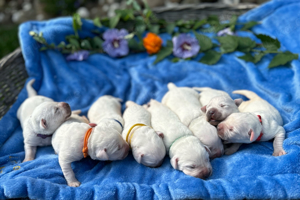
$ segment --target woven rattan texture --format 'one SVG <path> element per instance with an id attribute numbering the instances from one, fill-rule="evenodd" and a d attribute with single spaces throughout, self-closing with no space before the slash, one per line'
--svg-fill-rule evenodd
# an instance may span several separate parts
<path id="1" fill-rule="evenodd" d="M 28 76 L 26 71 L 25 66 L 24 60 L 20 48 L 17 49 L 17 50 L 0 60 L 0 119 L 2 118 L 4 114 L 8 111 L 12 104 L 15 102 L 20 91 L 24 85 L 25 81 Z"/>

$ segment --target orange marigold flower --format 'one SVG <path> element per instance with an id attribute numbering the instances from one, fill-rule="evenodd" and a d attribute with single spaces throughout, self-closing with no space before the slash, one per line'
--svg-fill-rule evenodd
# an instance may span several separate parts
<path id="1" fill-rule="evenodd" d="M 153 54 L 158 52 L 161 49 L 162 43 L 163 42 L 161 38 L 157 35 L 153 33 L 148 33 L 144 39 L 143 40 L 143 44 L 149 54 Z"/>

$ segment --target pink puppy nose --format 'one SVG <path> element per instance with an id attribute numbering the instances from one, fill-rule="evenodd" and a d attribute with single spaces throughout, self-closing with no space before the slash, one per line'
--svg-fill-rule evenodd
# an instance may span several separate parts
<path id="1" fill-rule="evenodd" d="M 211 170 L 208 168 L 203 168 L 200 173 L 199 173 L 197 177 L 203 179 L 204 179 L 208 178 L 211 174 Z"/>

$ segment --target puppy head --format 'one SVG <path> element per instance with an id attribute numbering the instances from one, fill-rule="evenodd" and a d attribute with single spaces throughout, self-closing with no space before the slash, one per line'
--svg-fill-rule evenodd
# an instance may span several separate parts
<path id="1" fill-rule="evenodd" d="M 89 152 L 90 157 L 95 160 L 103 160 L 101 161 L 109 160 L 113 161 L 116 160 L 120 160 L 125 159 L 128 154 L 129 150 L 129 146 L 122 137 L 118 130 L 108 126 L 103 125 L 103 123 L 97 125 L 94 129 L 94 131 L 90 137 L 89 142 L 89 149 L 92 149 Z"/>
<path id="2" fill-rule="evenodd" d="M 206 117 L 208 122 L 213 125 L 217 125 L 222 121 L 228 116 L 232 113 L 234 113 L 239 112 L 238 107 L 242 102 L 244 100 L 240 99 L 237 99 L 233 100 L 229 97 L 224 95 L 222 96 L 218 96 L 211 99 L 209 103 L 205 106 L 204 105 L 201 109 L 205 114 L 206 112 Z"/>
<path id="3" fill-rule="evenodd" d="M 221 157 L 224 153 L 224 148 L 221 139 L 218 137 L 217 130 L 214 126 L 211 125 L 206 122 L 208 124 L 202 125 L 200 123 L 199 127 L 194 134 L 203 144 L 209 148 L 208 154 L 209 152 L 209 157 L 213 159 L 214 158 Z"/>
<path id="4" fill-rule="evenodd" d="M 148 127 L 141 127 L 137 129 L 136 129 L 133 136 L 132 135 L 131 144 L 132 152 L 134 157 L 137 162 L 149 167 L 157 167 L 161 165 L 165 156 L 166 152 L 165 146 L 162 139 L 163 138 L 163 134 L 159 132 L 154 131 L 152 128 Z"/>
<path id="5" fill-rule="evenodd" d="M 62 102 L 59 103 L 55 102 L 44 102 L 35 108 L 31 116 L 31 121 L 33 124 L 34 130 L 36 133 L 45 134 L 52 134 L 62 123 L 66 121 L 66 120 L 71 114 L 71 110 L 69 104 Z"/>
<path id="6" fill-rule="evenodd" d="M 212 172 L 212 167 L 209 161 L 209 156 L 204 146 L 199 140 L 199 139 L 194 136 L 188 136 L 175 143 L 171 146 L 170 152 L 169 152 L 171 160 L 171 164 L 173 168 L 182 171 L 186 174 L 195 177 L 199 178 L 204 179 L 210 176 Z"/>
<path id="7" fill-rule="evenodd" d="M 223 121 L 217 126 L 218 136 L 224 140 L 224 143 L 249 143 L 253 142 L 258 138 L 260 134 L 262 129 L 262 125 L 261 125 L 257 116 L 253 114 L 249 113 L 234 113 L 230 115 Z"/>

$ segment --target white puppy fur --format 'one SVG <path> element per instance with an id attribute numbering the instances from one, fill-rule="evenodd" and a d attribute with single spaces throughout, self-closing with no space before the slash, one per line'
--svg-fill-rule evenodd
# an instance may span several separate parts
<path id="1" fill-rule="evenodd" d="M 278 111 L 272 106 L 253 92 L 245 90 L 240 90 L 238 91 L 234 91 L 235 94 L 240 94 L 244 95 L 250 99 L 250 100 L 243 103 L 241 109 L 242 113 L 234 113 L 227 117 L 223 122 L 218 125 L 218 135 L 227 143 L 237 143 L 233 147 L 228 149 L 226 154 L 230 154 L 235 152 L 237 150 L 241 143 L 251 143 L 256 141 L 260 136 L 262 132 L 262 135 L 259 141 L 267 141 L 275 137 L 273 144 L 274 149 L 273 156 L 280 156 L 286 154 L 282 146 L 285 138 L 285 131 L 281 124 L 283 124 L 282 119 Z M 262 124 L 260 121 L 258 115 L 261 116 Z"/>
<path id="2" fill-rule="evenodd" d="M 33 79 L 27 83 L 26 87 L 28 94 L 28 98 L 22 103 L 17 112 L 17 117 L 20 121 L 21 125 L 23 129 L 24 145 L 25 153 L 25 158 L 23 162 L 29 161 L 34 159 L 35 157 L 37 146 L 44 146 L 51 145 L 51 137 L 54 131 L 71 115 L 71 111 L 70 106 L 66 103 L 62 102 L 58 103 L 49 98 L 42 96 L 37 95 L 36 91 L 31 87 L 35 80 Z"/>
<path id="3" fill-rule="evenodd" d="M 189 126 L 189 128 L 197 138 L 199 138 L 202 143 L 208 147 L 210 151 L 208 151 L 210 158 L 214 158 L 223 156 L 224 150 L 223 144 L 221 140 L 218 136 L 216 127 L 207 122 L 205 116 L 201 116 L 193 120 Z"/>
<path id="4" fill-rule="evenodd" d="M 238 107 L 242 102 L 244 100 L 240 99 L 238 99 L 232 100 L 229 96 L 225 95 L 221 95 L 223 96 L 217 96 L 212 98 L 207 105 L 204 106 L 200 109 L 205 113 L 206 117 L 206 120 L 211 124 L 216 126 L 217 125 L 227 117 L 231 114 L 234 113 L 239 112 Z"/>
<path id="5" fill-rule="evenodd" d="M 161 165 L 166 154 L 166 150 L 163 141 L 162 142 L 163 135 L 156 132 L 151 126 L 151 115 L 146 109 L 139 105 L 131 101 L 126 101 L 126 109 L 123 116 L 125 123 L 124 130 L 122 134 L 124 139 L 128 138 L 127 142 L 129 142 L 132 150 L 133 155 L 136 161 L 146 166 L 152 167 L 156 167 Z M 143 124 L 147 126 L 136 126 L 128 133 L 131 127 L 136 124 Z"/>
<path id="6" fill-rule="evenodd" d="M 85 118 L 79 116 L 73 112 L 71 118 L 64 123 L 57 129 L 53 135 L 52 140 L 52 145 L 55 151 L 58 155 L 59 163 L 63 172 L 65 178 L 69 186 L 73 187 L 77 187 L 81 184 L 76 178 L 74 173 L 71 167 L 72 162 L 81 160 L 84 156 L 83 154 L 84 140 L 86 133 L 91 126 L 85 122 L 89 122 Z M 129 148 L 128 144 L 123 140 L 120 134 L 121 130 L 121 126 L 115 126 L 115 122 L 112 120 L 103 119 L 98 122 L 97 126 L 93 128 L 92 132 L 88 140 L 87 146 L 88 148 L 88 155 L 94 160 L 99 160 L 103 161 L 110 160 L 121 160 L 125 158 L 128 154 Z"/>
<path id="7" fill-rule="evenodd" d="M 200 178 L 204 178 L 208 177 L 212 173 L 212 169 L 211 165 L 209 161 L 209 156 L 204 145 L 200 141 L 197 137 L 195 137 L 192 133 L 180 120 L 174 112 L 167 107 L 160 103 L 155 100 L 151 100 L 148 105 L 148 109 L 152 116 L 151 120 L 153 128 L 158 131 L 163 132 L 164 136 L 163 140 L 170 157 L 170 161 L 173 168 L 182 171 L 186 174 L 192 176 Z"/>
<path id="8" fill-rule="evenodd" d="M 199 101 L 199 94 L 194 89 L 186 87 L 176 87 L 173 83 L 169 83 L 168 86 L 169 91 L 165 94 L 162 100 L 162 104 L 163 104 L 170 108 L 179 118 L 184 125 L 189 126 L 192 120 L 204 114 L 201 111 L 201 105 Z"/>
<path id="9" fill-rule="evenodd" d="M 194 87 L 192 88 L 196 90 L 196 91 L 200 91 L 201 92 L 199 96 L 200 96 L 199 100 L 200 100 L 201 105 L 205 106 L 206 105 L 209 103 L 212 98 L 219 96 L 225 96 L 230 97 L 229 94 L 224 91 L 220 90 L 213 89 L 209 87 Z"/>

